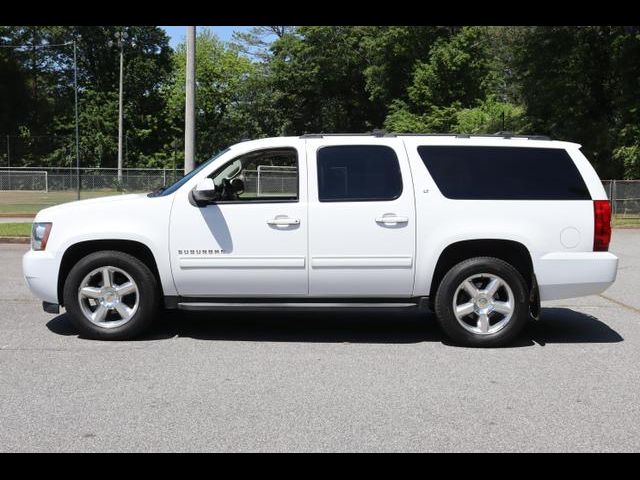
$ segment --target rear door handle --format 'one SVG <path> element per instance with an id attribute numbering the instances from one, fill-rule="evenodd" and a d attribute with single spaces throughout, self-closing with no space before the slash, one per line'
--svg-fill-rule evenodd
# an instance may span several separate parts
<path id="1" fill-rule="evenodd" d="M 268 225 L 277 226 L 287 226 L 298 225 L 300 224 L 300 220 L 287 217 L 277 217 L 266 221 Z"/>
<path id="2" fill-rule="evenodd" d="M 394 214 L 386 214 L 384 215 L 376 218 L 376 222 L 379 223 L 386 223 L 384 224 L 393 223 L 397 224 L 402 223 L 408 223 L 409 220 L 408 217 L 402 216 L 398 216 Z"/>

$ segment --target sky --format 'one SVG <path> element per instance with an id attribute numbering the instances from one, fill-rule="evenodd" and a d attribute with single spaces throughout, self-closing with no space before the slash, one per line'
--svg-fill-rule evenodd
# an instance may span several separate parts
<path id="1" fill-rule="evenodd" d="M 178 44 L 185 40 L 186 32 L 186 26 L 160 26 L 160 28 L 164 29 L 170 38 L 170 46 L 175 49 Z M 250 29 L 250 26 L 209 26 L 208 28 L 212 30 L 222 41 L 230 41 L 233 31 L 246 31 Z M 201 29 L 205 27 L 197 27 Z"/>

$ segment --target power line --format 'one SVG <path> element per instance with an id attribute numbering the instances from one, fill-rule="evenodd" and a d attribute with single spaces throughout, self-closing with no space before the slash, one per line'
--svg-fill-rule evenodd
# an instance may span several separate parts
<path id="1" fill-rule="evenodd" d="M 26 44 L 24 45 L 0 45 L 0 48 L 12 48 L 16 49 L 25 48 L 31 49 L 38 48 L 48 48 L 66 46 L 73 45 L 74 42 L 65 42 L 67 43 L 55 44 L 33 45 Z"/>

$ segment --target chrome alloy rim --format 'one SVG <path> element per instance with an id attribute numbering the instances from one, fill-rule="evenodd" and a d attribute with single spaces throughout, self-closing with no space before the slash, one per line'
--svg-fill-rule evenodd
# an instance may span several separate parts
<path id="1" fill-rule="evenodd" d="M 103 266 L 92 271 L 84 277 L 78 289 L 78 300 L 82 311 L 86 318 L 94 324 L 104 328 L 116 328 L 130 321 L 138 309 L 140 295 L 137 285 L 131 276 L 121 269 L 111 266 Z"/>
<path id="2" fill-rule="evenodd" d="M 513 293 L 508 284 L 501 278 L 493 274 L 485 273 L 480 273 L 467 278 L 459 285 L 453 297 L 453 308 L 454 314 L 459 324 L 468 331 L 476 334 L 487 335 L 496 333 L 504 328 L 512 318 L 515 308 L 515 301 Z"/>

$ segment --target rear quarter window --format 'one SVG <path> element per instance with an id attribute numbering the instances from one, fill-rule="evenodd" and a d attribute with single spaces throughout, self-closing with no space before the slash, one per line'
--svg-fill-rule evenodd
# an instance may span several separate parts
<path id="1" fill-rule="evenodd" d="M 545 148 L 454 146 L 419 146 L 418 153 L 443 195 L 451 199 L 510 200 L 591 200 L 590 195 L 582 177 L 570 156 L 564 149 Z"/>

